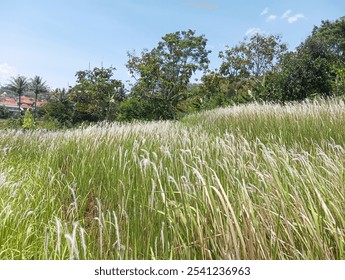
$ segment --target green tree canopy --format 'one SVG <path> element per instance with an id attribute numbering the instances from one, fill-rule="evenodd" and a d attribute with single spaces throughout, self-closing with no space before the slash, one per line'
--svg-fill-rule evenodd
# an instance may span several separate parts
<path id="1" fill-rule="evenodd" d="M 31 82 L 29 86 L 32 91 L 34 92 L 35 96 L 35 109 L 33 117 L 35 119 L 37 112 L 37 104 L 38 96 L 39 94 L 48 92 L 49 90 L 48 86 L 47 86 L 45 81 L 43 81 L 42 77 L 36 75 L 32 80 L 31 78 Z"/>
<path id="2" fill-rule="evenodd" d="M 21 98 L 28 89 L 29 87 L 29 81 L 26 77 L 22 76 L 16 76 L 18 77 L 13 77 L 10 79 L 10 83 L 5 87 L 18 95 L 18 104 L 19 112 L 21 112 Z"/>
<path id="3" fill-rule="evenodd" d="M 189 30 L 187 31 L 180 31 L 173 33 L 166 34 L 158 44 L 158 46 L 150 51 L 144 50 L 139 57 L 133 53 L 128 53 L 129 59 L 127 65 L 128 70 L 136 81 L 134 86 L 132 92 L 144 99 L 149 99 L 153 106 L 160 108 L 157 112 L 155 118 L 175 118 L 178 103 L 184 98 L 184 93 L 193 74 L 197 71 L 206 71 L 209 63 L 208 55 L 210 51 L 206 50 L 207 39 L 203 36 L 195 36 L 195 31 Z"/>
<path id="4" fill-rule="evenodd" d="M 61 127 L 71 127 L 73 123 L 73 118 L 74 112 L 73 103 L 69 100 L 68 92 L 64 89 L 55 89 L 51 94 L 49 101 L 43 108 L 45 113 L 48 120 L 57 122 Z"/>
<path id="5" fill-rule="evenodd" d="M 92 70 L 77 71 L 76 75 L 77 79 L 75 86 L 70 89 L 69 99 L 74 103 L 74 122 L 91 121 L 98 121 L 107 120 L 109 121 L 114 120 L 118 112 L 118 103 L 125 98 L 125 91 L 123 83 L 119 80 L 113 78 L 113 72 L 116 68 L 112 67 L 106 68 L 102 67 L 100 68 L 96 67 Z"/>
<path id="6" fill-rule="evenodd" d="M 256 33 L 237 45 L 231 48 L 227 46 L 225 51 L 220 51 L 219 56 L 222 60 L 222 62 L 218 73 L 214 72 L 204 76 L 202 79 L 201 91 L 209 101 L 215 100 L 210 104 L 224 105 L 247 102 L 255 99 L 253 98 L 269 99 L 266 91 L 268 77 L 279 70 L 278 63 L 281 57 L 287 50 L 286 44 L 281 42 L 281 37 L 278 35 L 267 35 Z"/>
<path id="7" fill-rule="evenodd" d="M 329 51 L 330 51 L 339 59 L 345 62 L 345 16 L 338 19 L 333 22 L 328 20 L 322 22 L 319 27 L 315 26 L 311 36 L 323 41 L 327 47 Z"/>
<path id="8" fill-rule="evenodd" d="M 233 76 L 250 77 L 248 76 L 261 77 L 268 71 L 272 71 L 280 56 L 287 51 L 287 45 L 281 42 L 281 37 L 278 35 L 265 35 L 257 33 L 255 34 L 246 41 L 242 42 L 234 47 L 230 48 L 229 47 L 224 51 L 219 52 L 219 56 L 223 61 L 220 68 L 220 73 L 225 76 Z"/>
<path id="9" fill-rule="evenodd" d="M 345 86 L 345 18 L 343 17 L 333 22 L 327 21 L 323 21 L 320 27 L 314 27 L 312 34 L 293 52 L 291 52 L 284 56 L 282 60 L 282 69 L 279 80 L 281 95 L 283 100 L 301 100 L 309 97 L 318 96 L 330 96 L 336 94 L 344 94 Z"/>

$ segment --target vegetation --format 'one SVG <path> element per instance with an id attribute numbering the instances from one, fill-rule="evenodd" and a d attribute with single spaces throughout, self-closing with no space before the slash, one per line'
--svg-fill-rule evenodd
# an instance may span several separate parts
<path id="1" fill-rule="evenodd" d="M 0 119 L 5 119 L 9 117 L 10 115 L 10 113 L 6 107 L 2 106 L 0 106 Z"/>
<path id="2" fill-rule="evenodd" d="M 12 78 L 10 81 L 10 83 L 7 87 L 9 90 L 17 94 L 18 94 L 18 105 L 19 113 L 21 110 L 21 98 L 25 91 L 27 91 L 29 84 L 28 80 L 26 77 L 22 76 L 17 76 L 16 78 Z"/>
<path id="3" fill-rule="evenodd" d="M 118 104 L 123 100 L 125 95 L 124 86 L 121 81 L 112 78 L 115 68 L 111 67 L 107 69 L 103 68 L 97 68 L 97 67 L 92 70 L 81 71 L 77 72 L 77 83 L 70 91 L 69 99 L 74 105 L 73 121 L 76 123 L 86 121 L 96 122 L 106 120 L 111 121 L 116 117 Z"/>
<path id="4" fill-rule="evenodd" d="M 345 115 L 345 104 L 341 101 L 316 101 L 299 104 L 278 105 L 268 104 L 255 104 L 236 106 L 191 115 L 178 122 L 166 121 L 128 124 L 108 123 L 61 132 L 7 130 L 0 135 L 0 259 L 345 259 L 344 183 L 345 133 L 343 122 Z"/>
<path id="5" fill-rule="evenodd" d="M 190 30 L 166 34 L 153 50 L 145 50 L 138 56 L 133 52 L 128 54 L 127 68 L 136 81 L 129 90 L 114 75 L 115 68 L 96 67 L 76 73 L 76 85 L 67 89 L 50 90 L 41 77 L 28 78 L 21 76 L 11 79 L 9 85 L 1 89 L 17 97 L 19 109 L 22 96 L 28 94 L 36 101 L 42 97 L 49 102 L 42 108 L 28 109 L 17 118 L 11 118 L 8 110 L 0 105 L 0 147 L 0 259 L 345 259 L 345 125 L 345 48 L 345 17 L 332 22 L 323 21 L 295 51 L 288 51 L 280 36 L 255 34 L 242 42 L 219 53 L 222 63 L 219 70 L 210 71 L 206 37 Z M 191 78 L 202 71 L 201 83 L 192 84 Z"/>
<path id="6" fill-rule="evenodd" d="M 96 67 L 92 69 L 76 72 L 76 85 L 67 89 L 55 89 L 46 98 L 51 103 L 42 111 L 43 115 L 37 123 L 39 127 L 49 127 L 51 123 L 56 128 L 78 126 L 82 123 L 95 123 L 101 121 L 159 120 L 178 119 L 191 112 L 251 102 L 276 102 L 281 103 L 321 97 L 331 97 L 345 95 L 345 69 L 344 44 L 345 17 L 333 21 L 323 21 L 319 27 L 315 26 L 310 35 L 294 51 L 287 51 L 287 46 L 278 35 L 255 34 L 233 47 L 228 47 L 218 55 L 223 60 L 218 70 L 208 70 L 209 61 L 208 55 L 211 51 L 207 50 L 207 40 L 204 35 L 197 35 L 195 31 L 189 30 L 166 34 L 153 50 L 143 50 L 139 56 L 134 51 L 128 53 L 127 69 L 136 82 L 127 90 L 122 82 L 114 77 L 114 67 Z M 42 78 L 37 76 L 29 82 L 27 78 L 18 75 L 6 88 L 18 95 L 19 105 L 23 94 L 31 91 L 34 95 L 36 105 L 38 93 L 41 95 L 49 89 Z M 200 83 L 192 84 L 191 80 L 194 74 L 202 74 Z M 37 110 L 33 110 L 36 122 Z M 58 92 L 64 92 L 63 97 L 59 96 Z M 2 117 L 7 115 L 2 113 Z"/>
<path id="7" fill-rule="evenodd" d="M 209 61 L 207 57 L 210 52 L 206 50 L 206 46 L 207 40 L 202 36 L 196 36 L 194 31 L 189 30 L 165 35 L 162 41 L 158 43 L 158 46 L 149 52 L 147 51 L 142 52 L 141 57 L 137 57 L 135 54 L 128 53 L 129 59 L 127 66 L 130 72 L 136 80 L 136 82 L 132 90 L 132 94 L 136 100 L 142 100 L 152 106 L 143 107 L 149 111 L 144 110 L 144 118 L 149 119 L 177 119 L 178 104 L 186 98 L 185 93 L 188 85 L 193 74 L 198 70 L 202 70 L 206 71 Z"/>
<path id="8" fill-rule="evenodd" d="M 34 110 L 34 118 L 36 117 L 37 111 L 37 107 L 38 95 L 42 93 L 48 92 L 48 88 L 45 81 L 42 80 L 42 77 L 38 76 L 35 76 L 31 81 L 30 89 L 33 91 L 35 95 Z"/>
<path id="9" fill-rule="evenodd" d="M 22 128 L 27 129 L 31 129 L 35 128 L 35 123 L 34 116 L 31 112 L 31 110 L 26 110 L 24 115 L 23 118 Z"/>

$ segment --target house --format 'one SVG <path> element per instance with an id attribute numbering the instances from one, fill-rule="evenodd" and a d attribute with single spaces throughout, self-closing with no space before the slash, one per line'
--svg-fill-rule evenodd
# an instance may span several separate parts
<path id="1" fill-rule="evenodd" d="M 4 93 L 0 98 L 0 106 L 3 106 L 11 112 L 16 113 L 20 112 L 19 111 L 19 105 L 18 107 L 19 98 L 17 97 L 7 97 Z M 22 112 L 30 108 L 35 108 L 35 99 L 27 96 L 21 96 L 21 102 L 20 111 Z M 37 107 L 41 107 L 46 104 L 47 104 L 47 102 L 43 102 L 37 101 Z"/>
<path id="2" fill-rule="evenodd" d="M 17 98 L 7 97 L 0 97 L 0 106 L 3 106 L 11 112 L 17 112 L 19 111 L 19 107 L 17 102 L 16 99 Z M 22 111 L 25 109 L 23 108 L 21 111 Z"/>

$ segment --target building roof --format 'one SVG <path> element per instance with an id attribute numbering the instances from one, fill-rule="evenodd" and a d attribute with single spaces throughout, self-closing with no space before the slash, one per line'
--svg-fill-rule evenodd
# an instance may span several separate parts
<path id="1" fill-rule="evenodd" d="M 0 104 L 3 105 L 14 106 L 18 106 L 17 102 L 15 98 L 5 97 L 1 98 L 0 99 Z"/>
<path id="2" fill-rule="evenodd" d="M 0 105 L 2 105 L 6 107 L 18 107 L 18 98 L 8 97 L 0 97 Z M 21 99 L 21 108 L 26 109 L 34 107 L 35 99 L 27 96 L 22 96 Z M 41 107 L 46 104 L 47 104 L 47 102 L 37 101 L 37 107 Z"/>

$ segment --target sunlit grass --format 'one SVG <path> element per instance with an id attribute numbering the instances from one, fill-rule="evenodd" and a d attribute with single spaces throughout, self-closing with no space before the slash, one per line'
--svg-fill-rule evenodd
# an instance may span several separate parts
<path id="1" fill-rule="evenodd" d="M 291 104 L 286 106 L 253 104 L 216 110 L 189 116 L 179 122 L 162 122 L 123 124 L 101 124 L 97 126 L 60 132 L 5 130 L 0 134 L 0 259 L 344 259 L 345 221 L 345 104 L 337 101 L 323 101 L 318 103 Z"/>

